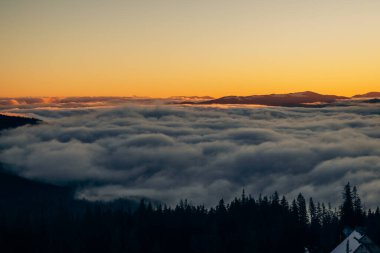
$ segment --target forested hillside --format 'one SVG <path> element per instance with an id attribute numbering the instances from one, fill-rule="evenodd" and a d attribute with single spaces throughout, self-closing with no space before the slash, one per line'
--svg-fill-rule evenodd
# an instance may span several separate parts
<path id="1" fill-rule="evenodd" d="M 8 205 L 3 193 L 0 214 L 0 244 L 4 252 L 142 252 L 261 252 L 304 252 L 306 247 L 311 252 L 330 252 L 343 238 L 342 230 L 347 227 L 363 229 L 376 243 L 380 244 L 380 211 L 363 210 L 356 188 L 347 184 L 344 189 L 343 201 L 339 208 L 334 209 L 328 204 L 316 202 L 312 199 L 306 200 L 301 193 L 296 199 L 289 201 L 275 193 L 270 196 L 261 196 L 256 199 L 245 194 L 229 203 L 220 200 L 219 204 L 212 208 L 193 205 L 185 200 L 172 208 L 143 201 L 137 207 L 133 201 L 122 200 L 111 202 L 91 202 L 67 199 L 61 190 L 46 188 L 51 196 L 43 200 L 31 200 L 35 194 L 31 190 L 28 196 L 27 207 L 21 198 L 16 198 L 22 208 L 14 212 L 15 202 Z M 42 186 L 31 185 L 27 187 L 38 188 Z"/>

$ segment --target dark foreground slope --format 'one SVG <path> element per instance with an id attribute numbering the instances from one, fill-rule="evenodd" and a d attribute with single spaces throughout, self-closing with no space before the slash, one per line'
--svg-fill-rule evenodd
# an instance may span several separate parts
<path id="1" fill-rule="evenodd" d="M 115 230 L 121 220 L 115 218 L 115 213 L 126 215 L 137 208 L 138 203 L 132 200 L 119 200 L 107 203 L 78 200 L 74 199 L 74 191 L 69 187 L 58 186 L 27 179 L 1 171 L 0 176 L 0 252 L 37 252 L 41 253 L 60 252 L 113 252 L 106 250 L 112 248 L 110 243 L 105 249 L 103 240 L 109 240 L 109 236 L 117 236 L 114 230 L 109 227 L 108 221 L 114 219 Z M 111 243 L 119 244 L 122 239 L 118 238 Z"/>
<path id="2" fill-rule="evenodd" d="M 375 242 L 380 243 L 380 211 L 364 211 L 361 206 L 353 205 L 352 198 L 349 202 L 346 197 L 338 212 L 321 203 L 315 203 L 311 200 L 306 201 L 301 194 L 293 201 L 289 202 L 284 198 L 280 199 L 276 193 L 269 197 L 253 198 L 244 194 L 226 205 L 222 199 L 213 209 L 193 205 L 184 200 L 173 208 L 152 205 L 142 201 L 136 210 L 128 208 L 118 202 L 98 203 L 66 199 L 66 191 L 61 188 L 27 181 L 19 178 L 10 178 L 6 175 L 6 182 L 13 182 L 30 193 L 19 190 L 20 195 L 16 201 L 27 202 L 20 209 L 9 212 L 9 205 L 3 205 L 0 209 L 0 242 L 1 252 L 85 252 L 94 253 L 101 252 L 166 253 L 177 252 L 191 253 L 195 252 L 214 253 L 243 253 L 247 252 L 266 253 L 304 253 L 306 248 L 312 253 L 330 252 L 344 238 L 341 232 L 345 226 L 363 228 Z M 44 201 L 31 201 L 24 198 L 34 198 L 41 195 Z M 0 190 L 16 190 L 9 184 Z M 47 197 L 40 190 L 50 191 Z M 9 195 L 2 201 L 6 203 Z M 354 196 L 350 190 L 348 196 Z"/>
<path id="3" fill-rule="evenodd" d="M 45 205 L 50 207 L 69 203 L 73 198 L 73 194 L 71 189 L 67 187 L 62 187 L 34 181 L 27 179 L 2 171 L 0 171 L 0 209 L 4 212 L 26 210 L 30 210 L 30 206 L 43 206 Z"/>

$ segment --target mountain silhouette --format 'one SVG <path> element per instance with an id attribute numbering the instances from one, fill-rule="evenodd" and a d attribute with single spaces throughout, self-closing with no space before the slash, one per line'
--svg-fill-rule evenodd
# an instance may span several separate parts
<path id="1" fill-rule="evenodd" d="M 369 92 L 367 93 L 353 96 L 353 98 L 380 98 L 380 92 Z"/>
<path id="2" fill-rule="evenodd" d="M 304 91 L 306 92 L 302 92 L 283 94 L 255 95 L 249 96 L 228 96 L 202 102 L 197 104 L 252 104 L 272 106 L 295 106 L 316 103 L 330 103 L 334 102 L 338 100 L 349 99 L 348 97 L 332 95 L 324 95 L 309 91 Z"/>
<path id="3" fill-rule="evenodd" d="M 0 130 L 19 127 L 25 125 L 35 125 L 42 122 L 42 121 L 37 119 L 24 117 L 18 116 L 12 116 L 1 114 L 0 115 Z"/>

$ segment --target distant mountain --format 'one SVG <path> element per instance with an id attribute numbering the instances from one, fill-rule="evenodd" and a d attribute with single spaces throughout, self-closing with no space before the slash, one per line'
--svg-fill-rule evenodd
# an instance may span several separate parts
<path id="1" fill-rule="evenodd" d="M 357 95 L 353 96 L 353 98 L 380 98 L 380 92 L 369 92 L 369 93 Z"/>
<path id="2" fill-rule="evenodd" d="M 345 99 L 349 99 L 348 97 L 332 95 L 324 95 L 309 91 L 304 91 L 306 92 L 301 92 L 285 94 L 256 95 L 248 96 L 228 96 L 206 101 L 201 102 L 198 104 L 252 104 L 274 106 L 296 106 L 317 103 L 331 103 L 340 100 Z"/>
<path id="3" fill-rule="evenodd" d="M 14 116 L 10 116 L 2 114 L 0 114 L 0 130 L 19 127 L 25 125 L 34 125 L 39 123 L 43 121 L 37 119 L 24 117 Z"/>

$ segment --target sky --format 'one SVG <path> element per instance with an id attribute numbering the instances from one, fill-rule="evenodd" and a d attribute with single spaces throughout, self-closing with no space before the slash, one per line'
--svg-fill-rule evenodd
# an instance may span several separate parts
<path id="1" fill-rule="evenodd" d="M 308 90 L 329 94 L 350 95 L 380 90 L 380 0 L 241 0 L 232 1 L 222 0 L 141 0 L 137 1 L 115 0 L 68 0 L 62 1 L 40 0 L 1 0 L 0 5 L 0 84 L 2 97 L 37 96 L 140 96 L 163 97 L 177 95 L 208 95 L 213 96 L 282 93 Z"/>

